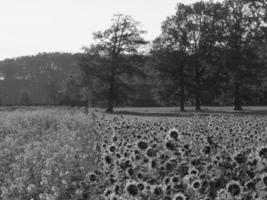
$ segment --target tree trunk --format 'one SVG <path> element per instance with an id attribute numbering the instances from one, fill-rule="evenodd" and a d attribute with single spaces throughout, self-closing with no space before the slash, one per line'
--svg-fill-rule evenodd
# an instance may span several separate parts
<path id="1" fill-rule="evenodd" d="M 180 110 L 181 112 L 185 111 L 184 105 L 185 103 L 185 91 L 184 76 L 184 66 L 181 66 L 180 69 Z"/>
<path id="2" fill-rule="evenodd" d="M 111 74 L 110 81 L 110 85 L 108 97 L 108 103 L 106 112 L 113 113 L 114 111 L 113 107 L 114 97 L 114 71 L 112 71 Z"/>
<path id="3" fill-rule="evenodd" d="M 195 63 L 195 85 L 196 83 L 195 88 L 195 111 L 199 111 L 201 110 L 200 105 L 201 102 L 200 101 L 201 91 L 200 76 L 198 61 L 196 58 Z"/>
<path id="4" fill-rule="evenodd" d="M 53 105 L 56 105 L 56 98 L 57 97 L 53 96 L 53 100 L 51 101 L 53 101 Z"/>
<path id="5" fill-rule="evenodd" d="M 113 107 L 113 103 L 112 100 L 109 100 L 107 110 L 106 108 L 106 112 L 111 113 L 115 112 L 114 111 Z"/>
<path id="6" fill-rule="evenodd" d="M 200 104 L 200 95 L 198 91 L 196 93 L 195 102 L 196 100 L 195 110 L 197 111 L 201 111 Z"/>
<path id="7" fill-rule="evenodd" d="M 234 63 L 236 67 L 236 69 L 234 73 L 234 110 L 239 111 L 243 110 L 242 109 L 241 93 L 240 88 L 241 90 L 241 84 L 240 67 L 241 49 L 240 40 L 238 40 L 237 42 L 236 40 L 236 45 L 234 55 Z M 241 36 L 238 37 L 241 38 Z"/>
<path id="8" fill-rule="evenodd" d="M 110 113 L 114 112 L 113 105 L 113 83 L 111 83 L 109 91 L 108 100 L 108 104 L 106 112 L 109 112 Z"/>
<path id="9" fill-rule="evenodd" d="M 241 111 L 242 109 L 242 105 L 240 93 L 240 84 L 238 80 L 235 80 L 234 96 L 234 110 Z"/>
<path id="10" fill-rule="evenodd" d="M 87 106 L 88 108 L 92 105 L 93 108 L 95 106 L 91 104 L 89 94 L 87 94 Z"/>

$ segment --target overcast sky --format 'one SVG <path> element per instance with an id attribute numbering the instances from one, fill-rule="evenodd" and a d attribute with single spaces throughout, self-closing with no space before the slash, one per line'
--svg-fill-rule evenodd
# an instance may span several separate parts
<path id="1" fill-rule="evenodd" d="M 131 15 L 143 25 L 143 29 L 147 30 L 146 39 L 151 40 L 155 38 L 160 32 L 161 22 L 169 15 L 174 14 L 177 2 L 191 3 L 196 0 L 0 0 L 0 60 L 19 56 L 30 55 L 34 55 L 40 52 L 53 52 L 57 51 L 64 52 L 79 52 L 83 46 L 89 46 L 92 41 L 92 33 L 99 30 L 103 30 L 109 26 L 113 13 L 121 13 Z"/>

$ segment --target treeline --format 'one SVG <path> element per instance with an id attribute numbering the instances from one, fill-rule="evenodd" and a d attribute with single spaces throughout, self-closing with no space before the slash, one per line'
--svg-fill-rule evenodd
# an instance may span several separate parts
<path id="1" fill-rule="evenodd" d="M 84 83 L 83 78 L 83 74 L 78 65 L 78 58 L 81 54 L 57 53 L 44 53 L 33 56 L 20 57 L 13 59 L 7 59 L 0 62 L 0 105 L 59 105 L 82 106 L 87 106 L 89 102 L 89 106 L 99 106 L 104 107 L 106 103 L 104 99 L 106 97 L 97 97 L 99 98 L 89 96 L 87 92 L 87 87 Z M 146 84 L 145 82 L 141 83 L 136 82 L 135 89 L 139 93 L 135 93 L 135 96 L 131 102 L 127 102 L 119 105 L 146 106 L 156 106 L 156 104 L 152 97 L 151 89 L 150 85 Z M 95 99 L 96 102 L 92 101 Z"/>
<path id="2" fill-rule="evenodd" d="M 12 59 L 7 59 L 0 62 L 0 99 L 2 105 L 48 105 L 57 104 L 64 100 L 65 96 L 64 85 L 66 85 L 66 81 L 68 76 L 73 73 L 73 71 L 77 70 L 76 60 L 74 55 L 65 53 L 54 53 L 44 54 L 46 53 L 33 56 L 29 56 Z"/>
<path id="3" fill-rule="evenodd" d="M 134 81 L 146 76 L 153 89 L 154 97 L 160 105 L 179 105 L 182 112 L 186 103 L 195 105 L 195 109 L 200 110 L 202 104 L 215 105 L 234 105 L 234 110 L 241 110 L 243 104 L 266 104 L 265 96 L 266 70 L 267 8 L 266 0 L 226 0 L 220 3 L 211 1 L 207 2 L 200 1 L 190 5 L 178 4 L 174 15 L 168 17 L 162 24 L 162 34 L 147 46 L 143 38 L 144 31 L 139 28 L 139 23 L 129 16 L 115 15 L 112 21 L 111 27 L 102 32 L 95 33 L 95 44 L 85 50 L 84 54 L 79 58 L 79 63 L 88 83 L 88 90 L 92 97 L 104 96 L 107 101 L 107 111 L 112 111 L 113 107 L 131 96 Z M 149 54 L 141 53 L 149 48 Z"/>
<path id="4" fill-rule="evenodd" d="M 222 2 L 202 1 L 187 5 L 178 4 L 175 13 L 162 22 L 161 34 L 152 42 L 145 41 L 144 37 L 145 31 L 140 28 L 140 24 L 130 16 L 119 14 L 114 15 L 111 26 L 105 30 L 94 33 L 95 42 L 90 47 L 84 48 L 84 53 L 72 55 L 68 54 L 44 54 L 33 57 L 25 57 L 16 59 L 6 60 L 0 63 L 0 68 L 3 78 L 1 86 L 1 99 L 5 100 L 11 90 L 17 98 L 16 103 L 30 104 L 38 101 L 43 103 L 100 106 L 105 106 L 109 112 L 113 112 L 113 107 L 126 105 L 133 106 L 180 106 L 181 111 L 185 109 L 185 105 L 194 105 L 196 110 L 200 110 L 202 105 L 233 105 L 235 110 L 241 110 L 243 105 L 267 105 L 266 75 L 267 49 L 267 4 L 265 0 L 225 0 Z M 12 90 L 13 87 L 21 88 L 18 90 Z"/>
<path id="5" fill-rule="evenodd" d="M 200 105 L 210 102 L 221 104 L 233 104 L 235 110 L 242 110 L 242 104 L 247 104 L 251 103 L 255 104 L 265 103 L 264 88 L 264 83 L 266 75 L 266 51 L 262 50 L 266 47 L 266 1 L 256 0 L 226 0 L 222 3 L 206 2 L 199 2 L 189 5 L 178 4 L 175 14 L 167 18 L 162 25 L 162 33 L 153 43 L 151 52 L 154 59 L 153 63 L 157 72 L 159 78 L 157 82 L 160 89 L 158 91 L 159 99 L 163 101 L 176 101 L 179 97 L 181 110 L 184 110 L 183 106 L 186 98 L 190 97 L 194 99 L 196 110 L 200 110 Z"/>

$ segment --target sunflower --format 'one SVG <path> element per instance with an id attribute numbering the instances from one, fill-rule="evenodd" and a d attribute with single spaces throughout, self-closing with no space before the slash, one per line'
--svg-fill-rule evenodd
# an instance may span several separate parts
<path id="1" fill-rule="evenodd" d="M 186 195 L 184 193 L 178 192 L 180 193 L 176 193 L 173 198 L 173 200 L 187 200 L 188 199 Z"/>
<path id="2" fill-rule="evenodd" d="M 190 167 L 192 168 L 189 168 L 189 175 L 192 176 L 198 176 L 199 172 L 200 171 L 196 168 L 194 167 Z"/>
<path id="3" fill-rule="evenodd" d="M 161 186 L 156 186 L 153 191 L 154 195 L 159 196 L 163 195 L 163 190 Z"/>
<path id="4" fill-rule="evenodd" d="M 104 196 L 106 197 L 111 196 L 113 192 L 112 191 L 111 189 L 107 188 L 104 192 Z"/>
<path id="5" fill-rule="evenodd" d="M 142 150 L 145 151 L 148 147 L 148 146 L 147 142 L 141 140 L 137 142 L 137 147 Z"/>
<path id="6" fill-rule="evenodd" d="M 150 161 L 150 166 L 153 170 L 154 169 L 157 167 L 157 161 L 158 160 L 154 159 Z"/>
<path id="7" fill-rule="evenodd" d="M 107 164 L 111 164 L 112 160 L 112 157 L 108 155 L 107 154 L 104 158 L 104 159 Z"/>
<path id="8" fill-rule="evenodd" d="M 232 181 L 228 183 L 226 187 L 227 189 L 227 191 L 230 195 L 231 193 L 231 196 L 235 197 L 239 196 L 242 192 L 242 187 L 238 181 Z"/>
<path id="9" fill-rule="evenodd" d="M 172 171 L 177 167 L 177 163 L 175 161 L 171 160 L 167 161 L 165 165 L 165 169 L 168 171 Z"/>
<path id="10" fill-rule="evenodd" d="M 267 147 L 265 146 L 258 149 L 258 156 L 262 159 L 267 159 Z"/>
<path id="11" fill-rule="evenodd" d="M 263 173 L 261 176 L 261 179 L 264 185 L 267 186 L 267 173 Z"/>
<path id="12" fill-rule="evenodd" d="M 202 150 L 203 153 L 207 155 L 210 154 L 212 149 L 211 148 L 209 145 L 206 145 Z"/>
<path id="13" fill-rule="evenodd" d="M 99 175 L 98 172 L 88 172 L 90 173 L 86 174 L 86 181 L 91 184 L 96 184 L 97 183 L 99 179 Z"/>
<path id="14" fill-rule="evenodd" d="M 28 193 L 33 194 L 35 194 L 38 190 L 37 186 L 33 184 L 29 184 L 27 188 Z"/>
<path id="15" fill-rule="evenodd" d="M 150 148 L 148 149 L 147 149 L 146 153 L 148 157 L 153 158 L 151 157 L 156 157 L 157 155 L 157 153 L 155 149 L 151 148 Z"/>
<path id="16" fill-rule="evenodd" d="M 174 128 L 173 128 L 169 130 L 168 133 L 169 138 L 174 139 L 172 140 L 178 141 L 180 138 L 180 133 L 178 129 Z"/>
<path id="17" fill-rule="evenodd" d="M 127 170 L 127 173 L 130 177 L 133 176 L 134 172 L 133 168 L 131 167 L 130 166 Z"/>
<path id="18" fill-rule="evenodd" d="M 163 183 L 166 185 L 169 185 L 170 183 L 170 178 L 168 177 L 164 177 Z"/>
<path id="19" fill-rule="evenodd" d="M 137 196 L 138 194 L 138 185 L 132 182 L 130 182 L 126 184 L 126 191 L 127 191 L 129 195 L 133 196 Z"/>
<path id="20" fill-rule="evenodd" d="M 175 146 L 174 142 L 170 141 L 167 141 L 165 145 L 167 149 L 171 151 L 175 151 L 176 150 L 176 146 Z"/>
<path id="21" fill-rule="evenodd" d="M 222 189 L 218 191 L 216 197 L 216 199 L 214 200 L 227 200 L 232 198 L 230 197 L 229 194 L 226 189 Z"/>
<path id="22" fill-rule="evenodd" d="M 90 182 L 95 182 L 97 179 L 97 177 L 95 173 L 93 173 L 89 175 L 89 178 Z"/>
<path id="23" fill-rule="evenodd" d="M 115 134 L 112 139 L 113 142 L 117 142 L 118 140 L 118 138 Z"/>
<path id="24" fill-rule="evenodd" d="M 245 155 L 241 152 L 238 152 L 234 154 L 233 158 L 236 163 L 240 164 L 244 164 L 245 163 L 247 159 Z"/>
<path id="25" fill-rule="evenodd" d="M 120 190 L 120 186 L 119 185 L 115 185 L 114 187 L 114 191 L 116 195 L 118 195 Z"/>
<path id="26" fill-rule="evenodd" d="M 164 196 L 163 200 L 172 200 L 170 196 Z"/>
<path id="27" fill-rule="evenodd" d="M 201 187 L 201 181 L 197 179 L 198 180 L 194 180 L 191 184 L 191 187 L 195 190 L 199 190 Z"/>
<path id="28" fill-rule="evenodd" d="M 256 189 L 256 185 L 255 184 L 253 181 L 247 181 L 245 184 L 245 188 L 249 190 L 255 190 Z"/>
<path id="29" fill-rule="evenodd" d="M 113 145 L 109 147 L 109 152 L 111 153 L 115 153 L 116 149 L 117 148 Z"/>
<path id="30" fill-rule="evenodd" d="M 173 176 L 175 177 L 172 177 L 171 181 L 173 181 L 171 182 L 175 184 L 179 182 L 179 177 L 178 176 Z"/>
<path id="31" fill-rule="evenodd" d="M 137 187 L 139 191 L 143 191 L 145 188 L 145 184 L 143 182 L 139 182 L 137 185 Z"/>

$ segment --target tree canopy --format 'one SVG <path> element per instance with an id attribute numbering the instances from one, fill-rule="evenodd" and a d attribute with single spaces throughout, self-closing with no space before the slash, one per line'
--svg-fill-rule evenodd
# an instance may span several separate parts
<path id="1" fill-rule="evenodd" d="M 108 29 L 94 33 L 95 44 L 89 48 L 85 48 L 85 54 L 80 57 L 79 61 L 82 71 L 86 74 L 85 79 L 90 82 L 91 91 L 97 88 L 96 94 L 102 93 L 107 101 L 107 112 L 113 112 L 114 104 L 120 103 L 127 100 L 133 89 L 129 80 L 137 75 L 141 76 L 144 74 L 140 65 L 142 62 L 142 58 L 138 55 L 140 51 L 140 47 L 147 43 L 142 36 L 145 32 L 139 28 L 139 23 L 129 16 L 120 14 L 113 15 L 112 24 Z"/>

